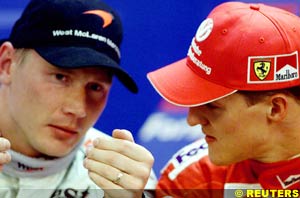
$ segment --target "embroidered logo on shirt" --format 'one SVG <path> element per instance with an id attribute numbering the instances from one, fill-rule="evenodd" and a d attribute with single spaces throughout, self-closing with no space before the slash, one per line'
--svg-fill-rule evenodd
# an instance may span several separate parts
<path id="1" fill-rule="evenodd" d="M 19 162 L 18 163 L 18 169 L 19 169 L 26 172 L 42 171 L 45 169 L 42 167 L 31 167 L 26 165 Z"/>

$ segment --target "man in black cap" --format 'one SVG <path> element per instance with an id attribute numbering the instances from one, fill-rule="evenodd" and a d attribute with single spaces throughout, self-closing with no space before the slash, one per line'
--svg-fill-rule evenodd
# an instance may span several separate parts
<path id="1" fill-rule="evenodd" d="M 2 162 L 9 161 L 11 156 L 11 162 L 4 165 L 0 178 L 0 197 L 48 197 L 122 197 L 141 197 L 151 171 L 153 160 L 151 153 L 144 148 L 134 143 L 131 133 L 125 130 L 115 130 L 111 138 L 92 128 L 105 107 L 114 75 L 132 92 L 136 93 L 138 89 L 133 79 L 119 66 L 120 60 L 120 51 L 119 47 L 122 39 L 122 28 L 120 19 L 114 10 L 99 0 L 31 0 L 14 26 L 8 39 L 2 41 L 0 48 L 0 131 L 2 135 L 0 146 L 4 160 Z M 11 150 L 5 152 L 10 146 Z"/>

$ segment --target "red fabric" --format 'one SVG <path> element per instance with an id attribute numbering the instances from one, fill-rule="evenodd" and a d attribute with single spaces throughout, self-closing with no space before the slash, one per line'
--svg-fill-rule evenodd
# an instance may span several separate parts
<path id="1" fill-rule="evenodd" d="M 219 198 L 224 196 L 224 190 L 230 186 L 231 189 L 249 189 L 249 186 L 257 186 L 261 189 L 300 189 L 300 158 L 274 163 L 262 163 L 252 160 L 247 160 L 228 166 L 217 166 L 211 163 L 207 155 L 207 149 L 204 145 L 204 141 L 198 141 L 182 149 L 176 154 L 172 158 L 162 172 L 161 176 L 157 185 L 156 196 L 160 198 L 166 196 L 181 197 Z M 184 157 L 193 150 L 198 149 L 196 154 L 192 156 Z M 172 175 L 177 170 L 176 176 Z"/>

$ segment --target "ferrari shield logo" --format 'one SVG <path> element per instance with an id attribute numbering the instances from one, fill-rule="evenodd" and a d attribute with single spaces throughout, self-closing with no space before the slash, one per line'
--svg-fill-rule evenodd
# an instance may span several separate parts
<path id="1" fill-rule="evenodd" d="M 271 62 L 267 61 L 258 61 L 254 62 L 254 70 L 256 75 L 260 80 L 264 80 L 266 78 L 270 71 Z"/>

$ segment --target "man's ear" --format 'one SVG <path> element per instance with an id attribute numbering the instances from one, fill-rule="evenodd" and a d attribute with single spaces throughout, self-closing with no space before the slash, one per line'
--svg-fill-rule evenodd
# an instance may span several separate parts
<path id="1" fill-rule="evenodd" d="M 277 93 L 279 94 L 275 94 L 271 96 L 270 97 L 270 106 L 268 114 L 268 118 L 271 120 L 276 121 L 280 121 L 284 119 L 286 117 L 288 109 L 288 99 L 286 95 L 281 93 Z"/>
<path id="2" fill-rule="evenodd" d="M 0 84 L 9 84 L 11 81 L 11 68 L 13 63 L 13 59 L 15 51 L 14 47 L 13 46 L 10 42 L 4 42 L 0 47 Z"/>

